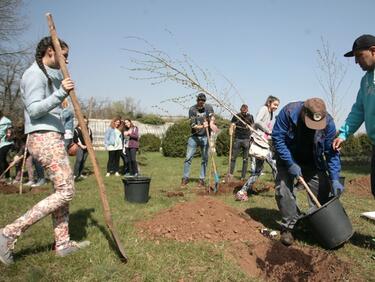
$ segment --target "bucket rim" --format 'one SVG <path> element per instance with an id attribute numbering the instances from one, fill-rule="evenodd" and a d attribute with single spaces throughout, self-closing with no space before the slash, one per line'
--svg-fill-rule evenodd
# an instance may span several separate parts
<path id="1" fill-rule="evenodd" d="M 324 204 L 319 208 L 318 208 L 310 213 L 305 215 L 304 217 L 307 218 L 313 215 L 324 208 L 326 208 L 328 205 L 337 200 L 339 200 L 339 196 L 334 196 L 334 197 Z M 340 203 L 341 205 L 341 202 Z"/>

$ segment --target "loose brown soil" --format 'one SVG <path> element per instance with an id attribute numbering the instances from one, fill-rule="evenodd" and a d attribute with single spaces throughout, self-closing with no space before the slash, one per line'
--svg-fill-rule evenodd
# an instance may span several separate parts
<path id="1" fill-rule="evenodd" d="M 247 274 L 252 277 L 258 277 L 266 280 L 283 281 L 340 281 L 350 279 L 349 271 L 351 266 L 347 262 L 341 261 L 332 253 L 319 249 L 295 245 L 291 247 L 286 247 L 277 241 L 264 236 L 259 232 L 264 226 L 260 223 L 251 219 L 248 215 L 237 210 L 210 196 L 203 196 L 192 202 L 180 203 L 169 209 L 158 214 L 150 220 L 137 223 L 137 227 L 141 236 L 157 240 L 164 238 L 175 240 L 180 242 L 197 241 L 219 242 L 223 241 L 230 242 L 227 251 L 227 256 L 236 261 Z"/>
<path id="2" fill-rule="evenodd" d="M 373 197 L 371 191 L 371 181 L 370 176 L 364 176 L 366 177 L 361 177 L 349 180 L 347 186 L 346 184 L 347 192 L 348 192 L 357 196 L 362 197 Z"/>
<path id="3" fill-rule="evenodd" d="M 4 183 L 0 182 L 0 193 L 7 194 L 18 194 L 19 192 L 19 185 L 11 185 Z M 24 193 L 28 193 L 35 194 L 40 193 L 48 191 L 48 188 L 44 187 L 45 188 L 40 187 L 36 187 L 32 188 L 28 186 L 23 186 L 22 191 L 23 195 Z"/>

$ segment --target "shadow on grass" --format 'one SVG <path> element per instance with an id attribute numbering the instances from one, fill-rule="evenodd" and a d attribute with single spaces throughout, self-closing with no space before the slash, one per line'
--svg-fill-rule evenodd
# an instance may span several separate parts
<path id="1" fill-rule="evenodd" d="M 371 240 L 373 240 L 373 237 L 368 235 L 366 235 L 356 232 L 354 232 L 354 233 L 350 240 L 349 240 L 351 244 L 361 248 L 375 250 L 375 243 Z"/>
<path id="2" fill-rule="evenodd" d="M 99 224 L 97 220 L 93 218 L 92 213 L 96 210 L 93 208 L 89 209 L 81 209 L 74 213 L 70 214 L 69 221 L 69 228 L 71 239 L 77 241 L 81 241 L 87 238 L 87 232 L 86 228 L 90 225 L 97 227 L 107 240 L 111 249 L 120 255 L 115 243 L 107 229 L 102 225 Z M 41 246 L 26 248 L 15 254 L 15 258 L 20 257 L 47 251 L 51 251 L 53 248 L 53 243 Z"/>
<path id="3" fill-rule="evenodd" d="M 120 253 L 117 247 L 115 242 L 110 233 L 105 226 L 99 224 L 97 220 L 91 214 L 96 211 L 93 207 L 89 209 L 82 209 L 70 215 L 69 223 L 70 229 L 71 238 L 77 241 L 83 240 L 87 237 L 87 233 L 86 228 L 90 225 L 97 227 L 107 240 L 109 245 L 112 250 L 116 252 L 117 255 L 121 257 Z"/>

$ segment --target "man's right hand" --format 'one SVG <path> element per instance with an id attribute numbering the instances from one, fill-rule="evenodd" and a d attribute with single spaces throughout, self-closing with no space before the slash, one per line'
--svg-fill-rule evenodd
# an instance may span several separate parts
<path id="1" fill-rule="evenodd" d="M 332 144 L 333 149 L 339 151 L 341 148 L 341 146 L 344 141 L 344 140 L 338 137 L 336 138 L 335 138 Z"/>
<path id="2" fill-rule="evenodd" d="M 293 163 L 288 169 L 288 173 L 293 176 L 296 177 L 302 176 L 302 174 L 301 169 L 299 165 L 295 163 Z"/>

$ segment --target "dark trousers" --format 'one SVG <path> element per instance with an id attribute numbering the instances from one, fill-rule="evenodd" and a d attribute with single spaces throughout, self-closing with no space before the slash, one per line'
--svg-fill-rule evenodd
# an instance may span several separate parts
<path id="1" fill-rule="evenodd" d="M 129 173 L 132 175 L 134 175 L 138 173 L 138 168 L 136 159 L 136 155 L 137 149 L 135 148 L 126 148 L 126 152 L 127 162 L 129 166 Z"/>
<path id="2" fill-rule="evenodd" d="M 230 170 L 230 174 L 233 174 L 237 157 L 241 150 L 242 150 L 243 162 L 242 167 L 241 178 L 245 178 L 248 165 L 249 151 L 250 143 L 250 139 L 240 139 L 236 138 L 233 147 L 231 161 Z"/>
<path id="3" fill-rule="evenodd" d="M 74 167 L 74 176 L 78 177 L 79 176 L 81 175 L 84 168 L 84 165 L 88 155 L 88 151 L 86 150 L 81 149 L 83 148 L 78 148 L 76 156 L 76 159 Z"/>
<path id="4" fill-rule="evenodd" d="M 114 150 L 112 151 L 108 151 L 108 156 L 109 156 L 107 164 L 107 173 L 112 173 L 119 172 L 119 163 L 121 152 L 121 150 Z"/>
<path id="5" fill-rule="evenodd" d="M 372 151 L 371 168 L 371 188 L 373 196 L 375 197 L 375 147 L 374 145 Z"/>
<path id="6" fill-rule="evenodd" d="M 0 174 L 1 174 L 8 168 L 9 164 L 7 161 L 7 155 L 9 151 L 12 147 L 14 145 L 10 144 L 5 146 L 4 146 L 0 148 Z M 10 170 L 8 170 L 5 175 L 5 177 L 9 178 L 10 176 Z"/>
<path id="7" fill-rule="evenodd" d="M 286 167 L 277 165 L 276 187 L 275 198 L 282 217 L 282 221 L 281 224 L 282 228 L 293 229 L 296 223 L 301 216 L 301 214 L 296 201 L 294 182 L 294 177 L 289 174 Z M 302 167 L 302 174 L 304 179 L 309 186 L 312 192 L 317 198 L 322 205 L 329 201 L 329 194 L 331 190 L 328 176 L 325 172 L 316 170 L 316 168 Z M 315 207 L 309 196 L 308 199 L 310 209 L 314 209 Z"/>
<path id="8" fill-rule="evenodd" d="M 128 159 L 125 153 L 125 152 L 122 151 L 120 156 L 123 162 L 123 167 L 122 174 L 126 174 L 130 173 Z"/>

